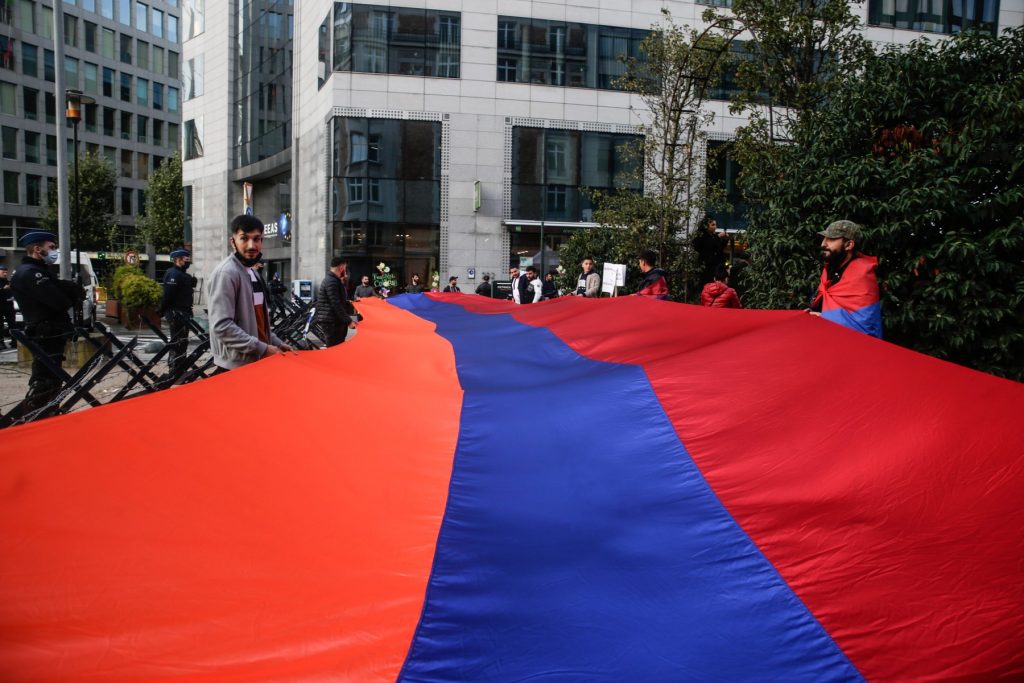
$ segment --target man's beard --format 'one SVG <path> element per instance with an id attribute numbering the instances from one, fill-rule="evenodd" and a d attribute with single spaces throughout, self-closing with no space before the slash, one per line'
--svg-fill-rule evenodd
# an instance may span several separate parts
<path id="1" fill-rule="evenodd" d="M 826 265 L 831 271 L 841 266 L 847 254 L 845 251 L 841 251 L 835 252 L 827 250 L 823 250 L 823 253 Z"/>
<path id="2" fill-rule="evenodd" d="M 255 265 L 259 262 L 262 257 L 262 253 L 257 253 L 257 255 L 251 259 L 246 257 L 240 252 L 236 248 L 235 252 L 235 256 L 241 263 L 247 267 L 251 267 Z"/>

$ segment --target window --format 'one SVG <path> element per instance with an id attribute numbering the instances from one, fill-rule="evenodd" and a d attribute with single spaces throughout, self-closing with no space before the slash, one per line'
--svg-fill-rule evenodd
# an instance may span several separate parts
<path id="1" fill-rule="evenodd" d="M 163 38 L 164 34 L 164 13 L 161 11 L 154 8 L 151 11 L 151 33 L 156 37 Z"/>
<path id="2" fill-rule="evenodd" d="M 95 133 L 97 130 L 97 114 L 98 108 L 96 104 L 86 104 L 84 107 L 84 116 L 86 131 Z"/>
<path id="3" fill-rule="evenodd" d="M 356 163 L 366 161 L 368 157 L 368 149 L 366 135 L 360 132 L 352 132 L 350 135 L 350 163 Z"/>
<path id="4" fill-rule="evenodd" d="M 115 33 L 113 30 L 103 27 L 101 35 L 101 55 L 106 58 L 113 60 L 115 57 Z"/>
<path id="5" fill-rule="evenodd" d="M 17 160 L 17 129 L 12 127 L 2 126 L 0 129 L 0 148 L 2 148 L 2 158 Z"/>
<path id="6" fill-rule="evenodd" d="M 137 142 L 144 143 L 148 142 L 147 136 L 148 130 L 148 117 L 141 115 L 137 115 Z"/>
<path id="7" fill-rule="evenodd" d="M 152 105 L 154 109 L 163 111 L 163 97 L 164 89 L 163 84 L 154 81 L 152 85 Z"/>
<path id="8" fill-rule="evenodd" d="M 18 0 L 18 10 L 16 14 L 16 26 L 24 32 L 35 34 L 35 29 L 34 11 L 35 3 L 31 0 Z"/>
<path id="9" fill-rule="evenodd" d="M 3 171 L 4 195 L 3 200 L 5 203 L 16 204 L 20 203 L 19 182 L 19 174 L 14 172 Z"/>
<path id="10" fill-rule="evenodd" d="M 53 51 L 45 48 L 43 52 L 44 56 L 44 80 L 51 82 L 55 82 L 55 56 Z"/>
<path id="11" fill-rule="evenodd" d="M 135 18 L 135 28 L 140 31 L 144 32 L 149 30 L 149 7 L 145 3 L 137 2 L 135 6 L 136 11 Z"/>
<path id="12" fill-rule="evenodd" d="M 148 180 L 149 176 L 149 155 L 146 153 L 138 152 L 136 155 L 136 177 L 141 180 Z"/>
<path id="13" fill-rule="evenodd" d="M 120 34 L 120 61 L 126 64 L 132 64 L 132 37 L 125 34 Z"/>
<path id="14" fill-rule="evenodd" d="M 184 159 L 187 160 L 203 157 L 203 144 L 202 117 L 184 121 L 185 134 L 184 145 Z"/>
<path id="15" fill-rule="evenodd" d="M 184 0 L 184 8 L 183 18 L 185 29 L 185 40 L 191 39 L 204 32 L 205 28 L 205 0 Z"/>
<path id="16" fill-rule="evenodd" d="M 45 120 L 47 124 L 53 124 L 56 120 L 56 102 L 53 93 L 46 92 L 44 96 Z"/>
<path id="17" fill-rule="evenodd" d="M 565 87 L 578 87 L 608 89 L 620 89 L 617 80 L 626 70 L 621 57 L 643 58 L 639 47 L 648 34 L 648 30 L 624 28 L 557 21 L 503 16 L 498 18 L 497 49 L 497 80 L 503 82 L 525 82 Z"/>
<path id="18" fill-rule="evenodd" d="M 167 89 L 167 111 L 170 113 L 175 113 L 179 112 L 179 92 L 177 88 L 169 87 Z"/>
<path id="19" fill-rule="evenodd" d="M 360 178 L 346 178 L 346 198 L 348 203 L 355 203 L 363 201 L 363 185 L 364 179 Z"/>
<path id="20" fill-rule="evenodd" d="M 99 95 L 98 72 L 98 66 L 88 62 L 83 63 L 84 92 L 93 95 Z"/>
<path id="21" fill-rule="evenodd" d="M 79 63 L 78 59 L 65 56 L 64 61 L 64 65 L 65 87 L 75 89 L 79 89 Z"/>
<path id="22" fill-rule="evenodd" d="M 716 181 L 720 183 L 725 192 L 725 198 L 732 208 L 727 212 L 719 210 L 715 212 L 714 216 L 718 222 L 719 229 L 745 229 L 748 223 L 747 216 L 748 208 L 739 189 L 737 181 L 740 173 L 740 165 L 732 156 L 732 143 L 728 141 L 707 141 L 708 157 L 707 178 L 711 181 Z"/>
<path id="23" fill-rule="evenodd" d="M 47 165 L 56 167 L 57 163 L 57 141 L 56 136 L 50 135 L 46 135 L 46 149 Z"/>
<path id="24" fill-rule="evenodd" d="M 103 95 L 107 97 L 113 97 L 114 81 L 115 73 L 113 69 L 103 67 Z"/>
<path id="25" fill-rule="evenodd" d="M 42 177 L 37 175 L 26 174 L 26 204 L 30 206 L 42 206 Z"/>
<path id="26" fill-rule="evenodd" d="M 148 106 L 149 80 L 137 77 L 136 82 L 136 103 L 141 106 Z"/>
<path id="27" fill-rule="evenodd" d="M 461 16 L 458 12 L 348 3 L 335 3 L 333 31 L 333 70 L 338 71 L 350 71 L 450 78 L 458 78 L 460 74 L 461 40 Z"/>
<path id="28" fill-rule="evenodd" d="M 953 34 L 972 28 L 996 35 L 998 28 L 999 0 L 915 0 L 869 0 L 868 15 L 868 24 L 917 31 Z"/>
<path id="29" fill-rule="evenodd" d="M 497 80 L 501 82 L 517 82 L 518 60 L 499 56 L 497 64 Z"/>
<path id="30" fill-rule="evenodd" d="M 33 120 L 38 120 L 38 90 L 26 86 L 23 90 L 23 112 L 26 119 Z"/>
<path id="31" fill-rule="evenodd" d="M 176 52 L 172 51 L 168 51 L 167 56 L 167 74 L 169 78 L 177 80 L 179 77 L 179 63 L 180 55 Z"/>
<path id="32" fill-rule="evenodd" d="M 122 111 L 120 114 L 120 136 L 122 140 L 131 140 L 132 120 L 132 113 Z"/>
<path id="33" fill-rule="evenodd" d="M 135 195 L 136 193 L 137 210 L 139 216 L 144 216 L 146 213 L 146 195 L 145 191 L 141 189 L 137 189 Z"/>
<path id="34" fill-rule="evenodd" d="M 125 178 L 131 178 L 133 169 L 133 154 L 131 150 L 123 149 L 120 153 L 120 177 Z"/>
<path id="35" fill-rule="evenodd" d="M 100 0 L 100 12 L 102 16 L 108 19 L 114 19 L 114 0 Z"/>
<path id="36" fill-rule="evenodd" d="M 498 49 L 516 49 L 516 36 L 518 25 L 516 21 L 506 21 L 498 21 Z"/>
<path id="37" fill-rule="evenodd" d="M 81 0 L 80 5 L 83 9 L 89 12 L 95 12 L 96 8 L 96 0 Z"/>
<path id="38" fill-rule="evenodd" d="M 79 46 L 78 21 L 76 17 L 70 14 L 63 14 L 64 24 L 64 41 L 65 45 L 76 48 Z"/>
<path id="39" fill-rule="evenodd" d="M 23 42 L 21 47 L 22 61 L 22 73 L 32 77 L 38 77 L 38 50 L 36 46 Z"/>
<path id="40" fill-rule="evenodd" d="M 136 65 L 145 71 L 150 69 L 150 43 L 141 40 L 137 40 L 136 45 Z"/>
<path id="41" fill-rule="evenodd" d="M 84 45 L 86 51 L 94 53 L 97 51 L 97 25 L 87 21 L 84 24 Z"/>
<path id="42" fill-rule="evenodd" d="M 152 121 L 152 144 L 159 146 L 163 145 L 163 121 L 155 118 Z"/>
<path id="43" fill-rule="evenodd" d="M 636 135 L 523 127 L 514 127 L 513 131 L 512 188 L 512 216 L 524 220 L 548 220 L 574 222 L 591 222 L 593 209 L 586 187 L 611 193 L 624 191 L 642 192 L 642 185 L 630 149 L 641 137 Z"/>
<path id="44" fill-rule="evenodd" d="M 39 132 L 25 131 L 25 161 L 31 163 L 40 163 L 41 156 L 40 137 Z"/>
<path id="45" fill-rule="evenodd" d="M 108 107 L 103 107 L 103 135 L 110 137 L 115 136 L 115 114 L 116 110 Z"/>
<path id="46" fill-rule="evenodd" d="M 134 191 L 130 188 L 122 187 L 120 190 L 120 213 L 125 216 L 133 216 L 132 200 L 134 195 Z"/>
<path id="47" fill-rule="evenodd" d="M 165 68 L 165 52 L 163 48 L 157 46 L 153 46 L 152 60 L 153 64 L 153 71 L 157 74 L 166 75 Z"/>
<path id="48" fill-rule="evenodd" d="M 179 126 L 178 124 L 167 122 L 167 148 L 175 149 L 180 145 L 179 130 Z"/>
<path id="49" fill-rule="evenodd" d="M 131 17 L 131 8 L 132 0 L 119 0 L 119 13 L 118 18 L 120 23 L 128 26 L 132 26 Z"/>
<path id="50" fill-rule="evenodd" d="M 179 42 L 178 35 L 178 18 L 172 14 L 168 13 L 166 17 L 167 38 L 170 42 L 177 43 Z"/>
<path id="51" fill-rule="evenodd" d="M 204 79 L 204 55 L 199 55 L 186 61 L 184 67 L 182 77 L 182 85 L 184 92 L 184 99 L 187 100 L 203 95 Z"/>
<path id="52" fill-rule="evenodd" d="M 132 77 L 130 74 L 122 72 L 120 76 L 120 100 L 126 102 L 131 102 L 132 92 Z"/>
<path id="53" fill-rule="evenodd" d="M 0 81 L 0 113 L 14 116 L 16 113 L 16 85 L 9 83 Z"/>

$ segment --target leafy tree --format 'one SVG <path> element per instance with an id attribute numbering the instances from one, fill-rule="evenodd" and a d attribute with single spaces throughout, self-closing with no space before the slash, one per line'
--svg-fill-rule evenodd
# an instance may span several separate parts
<path id="1" fill-rule="evenodd" d="M 157 250 L 165 253 L 181 246 L 184 238 L 184 194 L 182 182 L 182 167 L 180 155 L 176 152 L 151 174 L 146 194 L 145 214 L 137 219 L 138 236 L 144 243 L 153 245 Z"/>
<path id="2" fill-rule="evenodd" d="M 115 172 L 104 157 L 93 153 L 79 156 L 79 214 L 77 230 L 75 225 L 74 206 L 75 185 L 73 175 L 69 180 L 69 212 L 73 245 L 77 234 L 81 241 L 80 248 L 84 250 L 103 250 L 109 248 L 116 225 L 114 218 L 114 199 L 117 177 Z M 58 234 L 58 206 L 57 183 L 50 183 L 47 194 L 47 204 L 40 218 L 41 227 Z"/>
<path id="3" fill-rule="evenodd" d="M 789 130 L 805 113 L 815 111 L 839 84 L 839 78 L 859 70 L 873 50 L 859 29 L 859 19 L 851 10 L 849 0 L 733 0 L 729 11 L 707 10 L 704 19 L 721 27 L 723 37 L 732 41 L 743 31 L 743 47 L 733 45 L 740 57 L 733 68 L 739 91 L 730 101 L 733 112 L 745 111 L 757 125 L 746 127 L 748 132 L 754 129 L 767 134 L 767 141 L 788 137 Z"/>
<path id="4" fill-rule="evenodd" d="M 920 40 L 904 48 L 893 47 L 865 59 L 863 72 L 836 76 L 827 96 L 790 128 L 791 144 L 777 145 L 769 159 L 744 167 L 743 188 L 758 200 L 751 213 L 752 264 L 748 302 L 756 306 L 789 308 L 805 306 L 821 268 L 816 231 L 835 218 L 849 218 L 866 226 L 866 251 L 880 257 L 886 338 L 929 354 L 1016 379 L 1024 379 L 1024 221 L 1024 30 L 1018 26 L 999 37 L 971 32 L 940 42 Z"/>
<path id="5" fill-rule="evenodd" d="M 585 231 L 570 238 L 570 251 L 589 252 L 596 258 L 632 264 L 642 249 L 654 249 L 659 255 L 659 265 L 668 270 L 670 290 L 676 298 L 686 298 L 693 258 L 684 235 L 707 207 L 721 202 L 722 191 L 707 181 L 702 155 L 707 127 L 714 115 L 702 109 L 728 58 L 729 40 L 717 34 L 727 30 L 724 22 L 714 22 L 702 31 L 675 25 L 669 12 L 663 9 L 664 19 L 641 44 L 642 59 L 626 58 L 626 73 L 617 80 L 622 89 L 638 94 L 646 108 L 641 129 L 644 138 L 625 151 L 627 169 L 616 180 L 616 192 L 591 194 L 596 206 L 594 219 L 612 233 L 599 236 Z M 634 191 L 643 186 L 643 194 Z"/>

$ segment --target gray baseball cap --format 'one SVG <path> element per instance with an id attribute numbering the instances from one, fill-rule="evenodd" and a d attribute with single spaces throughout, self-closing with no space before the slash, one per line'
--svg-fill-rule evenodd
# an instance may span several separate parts
<path id="1" fill-rule="evenodd" d="M 828 239 L 843 238 L 855 241 L 859 241 L 861 237 L 861 226 L 852 221 L 843 219 L 835 221 L 829 224 L 826 229 L 816 234 Z"/>

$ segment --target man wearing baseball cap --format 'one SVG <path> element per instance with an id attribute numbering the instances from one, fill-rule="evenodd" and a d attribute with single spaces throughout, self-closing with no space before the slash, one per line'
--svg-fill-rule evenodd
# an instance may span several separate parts
<path id="1" fill-rule="evenodd" d="M 26 233 L 18 242 L 27 252 L 11 280 L 11 287 L 24 319 L 26 336 L 37 344 L 56 366 L 60 366 L 65 343 L 74 333 L 69 310 L 84 301 L 84 290 L 74 282 L 60 280 L 51 274 L 46 266 L 55 262 L 57 254 L 56 236 L 52 233 L 40 231 Z M 21 407 L 22 412 L 30 412 L 46 405 L 58 392 L 62 383 L 61 379 L 50 372 L 38 357 L 34 357 L 28 391 Z"/>
<path id="2" fill-rule="evenodd" d="M 171 372 L 178 375 L 184 371 L 189 332 L 189 322 L 192 316 L 193 290 L 198 283 L 197 279 L 186 272 L 191 264 L 191 253 L 183 248 L 169 253 L 174 265 L 166 272 L 163 281 L 163 292 L 158 312 L 169 323 L 170 335 L 168 361 Z"/>
<path id="3" fill-rule="evenodd" d="M 831 321 L 878 338 L 882 337 L 881 310 L 877 277 L 877 258 L 861 254 L 862 227 L 850 220 L 837 220 L 828 225 L 826 229 L 818 233 L 822 237 L 821 248 L 825 262 L 818 290 L 810 308 L 811 312 Z"/>

